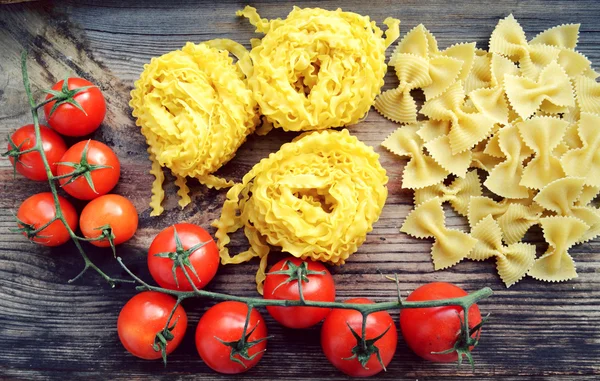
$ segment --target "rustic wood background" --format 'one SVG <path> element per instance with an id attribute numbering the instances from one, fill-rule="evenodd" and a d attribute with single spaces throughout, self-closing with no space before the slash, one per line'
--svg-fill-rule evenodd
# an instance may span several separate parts
<path id="1" fill-rule="evenodd" d="M 254 27 L 233 14 L 246 3 L 237 1 L 103 1 L 35 2 L 0 6 L 0 136 L 4 136 L 30 120 L 19 69 L 19 54 L 24 48 L 30 51 L 29 69 L 35 93 L 41 98 L 42 90 L 69 73 L 86 78 L 100 85 L 108 101 L 108 116 L 94 137 L 112 146 L 122 161 L 122 178 L 115 192 L 129 197 L 140 211 L 140 229 L 135 237 L 118 251 L 132 269 L 149 281 L 145 253 L 155 233 L 174 222 L 185 221 L 207 226 L 219 213 L 225 193 L 193 185 L 193 203 L 183 210 L 177 208 L 174 185 L 169 182 L 165 213 L 159 218 L 148 217 L 151 179 L 144 140 L 130 115 L 129 90 L 150 58 L 181 47 L 186 41 L 198 42 L 217 37 L 232 38 L 248 46 Z M 429 255 L 430 241 L 413 239 L 397 231 L 412 206 L 412 193 L 399 187 L 404 162 L 385 152 L 378 144 L 397 126 L 372 111 L 366 121 L 350 130 L 381 153 L 381 160 L 390 177 L 388 202 L 372 234 L 345 266 L 333 269 L 340 299 L 361 296 L 382 300 L 394 299 L 395 285 L 383 277 L 398 272 L 403 293 L 434 280 L 454 282 L 470 291 L 491 285 L 496 295 L 480 304 L 482 311 L 493 314 L 475 354 L 477 366 L 473 373 L 468 366 L 428 363 L 415 357 L 401 341 L 388 371 L 377 377 L 392 379 L 520 378 L 537 379 L 559 378 L 597 379 L 600 375 L 600 244 L 597 240 L 572 249 L 578 267 L 579 279 L 555 285 L 526 279 L 507 290 L 497 277 L 493 263 L 464 262 L 446 271 L 434 272 Z M 166 370 L 160 361 L 150 362 L 132 357 L 122 347 L 116 334 L 116 320 L 121 307 L 136 291 L 129 285 L 112 290 L 92 272 L 76 284 L 67 284 L 83 264 L 71 243 L 53 250 L 36 246 L 8 229 L 14 225 L 12 214 L 26 197 L 45 189 L 45 185 L 13 177 L 8 161 L 1 160 L 0 171 L 0 379 L 160 379 L 170 377 L 181 379 L 224 379 L 202 363 L 195 350 L 193 337 L 197 320 L 210 303 L 196 299 L 184 302 L 190 320 L 187 337 L 171 357 Z M 368 15 L 380 22 L 387 16 L 400 17 L 402 33 L 422 22 L 435 34 L 442 48 L 459 41 L 476 41 L 479 47 L 487 49 L 487 41 L 498 20 L 512 12 L 531 37 L 546 28 L 563 23 L 582 23 L 579 49 L 600 67 L 600 4 L 596 1 L 497 1 L 491 2 L 406 0 L 402 1 L 297 2 L 299 6 L 338 7 Z M 263 311 L 273 338 L 261 363 L 239 379 L 346 379 L 325 360 L 319 345 L 319 327 L 306 332 L 282 329 Z M 295 136 L 277 131 L 265 137 L 251 137 L 233 161 L 220 171 L 224 176 L 238 180 L 258 161 Z M 241 295 L 256 295 L 253 277 L 258 262 L 221 268 L 209 289 Z M 252 2 L 264 18 L 284 17 L 291 10 L 292 2 Z M 125 276 L 108 251 L 89 248 L 92 258 L 108 273 Z M 465 221 L 448 213 L 448 225 L 465 227 Z M 242 250 L 246 243 L 239 237 L 233 242 L 234 250 Z M 539 243 L 540 233 L 534 230 L 527 239 Z M 394 77 L 388 75 L 386 88 L 395 85 Z"/>

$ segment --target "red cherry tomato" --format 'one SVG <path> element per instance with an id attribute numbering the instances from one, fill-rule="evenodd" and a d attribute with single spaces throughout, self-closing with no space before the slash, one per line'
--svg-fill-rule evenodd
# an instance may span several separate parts
<path id="1" fill-rule="evenodd" d="M 350 326 L 360 337 L 362 328 L 363 317 L 361 313 L 355 310 L 345 309 L 333 309 L 323 323 L 321 331 L 321 346 L 328 360 L 338 369 L 348 375 L 358 377 L 366 377 L 374 375 L 384 370 L 374 353 L 370 356 L 364 368 L 356 357 L 351 359 L 353 355 L 352 350 L 358 343 L 348 326 Z M 374 344 L 378 348 L 383 364 L 387 367 L 395 354 L 397 342 L 397 330 L 389 313 L 385 311 L 368 314 L 366 329 L 366 340 L 373 339 L 383 334 Z M 345 303 L 371 304 L 373 302 L 365 298 L 357 298 L 345 301 Z"/>
<path id="2" fill-rule="evenodd" d="M 267 274 L 264 284 L 264 298 L 280 300 L 284 299 L 291 300 L 299 300 L 298 279 L 286 283 L 290 275 L 280 274 L 273 274 L 273 272 L 285 270 L 289 270 L 288 262 L 292 264 L 293 269 L 305 263 L 309 272 L 323 272 L 323 274 L 307 274 L 308 282 L 303 280 L 302 285 L 304 300 L 330 302 L 335 301 L 335 288 L 333 279 L 330 273 L 322 263 L 311 261 L 304 261 L 293 256 L 280 261 L 273 266 Z M 326 308 L 306 307 L 288 307 L 266 306 L 267 310 L 276 321 L 289 328 L 307 328 L 315 325 L 324 319 L 331 310 Z"/>
<path id="3" fill-rule="evenodd" d="M 58 134 L 46 126 L 40 125 L 40 131 L 42 142 L 42 146 L 53 175 L 57 174 L 57 167 L 56 162 L 60 161 L 67 149 L 65 142 Z M 16 169 L 20 174 L 29 179 L 37 181 L 43 181 L 48 179 L 42 159 L 38 152 L 31 152 L 18 156 L 16 164 Z M 10 151 L 16 147 L 20 147 L 18 151 L 24 151 L 32 148 L 36 143 L 35 129 L 33 124 L 29 124 L 21 127 L 12 134 L 11 140 L 15 147 L 8 143 L 8 150 Z M 11 163 L 15 166 L 15 158 L 10 156 Z"/>
<path id="4" fill-rule="evenodd" d="M 61 163 L 69 162 L 77 165 L 81 162 L 83 153 L 87 145 L 87 164 L 91 166 L 107 166 L 107 168 L 94 169 L 89 172 L 96 192 L 90 186 L 84 176 L 79 176 L 73 182 L 68 182 L 73 178 L 69 176 L 59 180 L 62 187 L 67 193 L 76 198 L 84 200 L 90 200 L 105 194 L 112 190 L 116 185 L 119 179 L 120 173 L 120 164 L 116 155 L 109 147 L 102 143 L 94 140 L 88 140 L 77 143 L 67 150 L 60 160 Z M 57 170 L 58 177 L 72 173 L 77 169 L 70 165 L 59 164 Z"/>
<path id="5" fill-rule="evenodd" d="M 176 302 L 175 298 L 159 292 L 145 291 L 136 295 L 125 304 L 118 317 L 117 326 L 118 336 L 125 349 L 133 355 L 143 359 L 152 360 L 161 358 L 161 351 L 154 351 L 153 346 L 156 341 L 156 335 L 164 329 L 170 313 Z M 187 315 L 182 307 L 178 305 L 169 325 L 174 327 L 171 331 L 174 337 L 166 344 L 166 353 L 169 354 L 175 350 L 183 338 L 187 328 Z"/>
<path id="6" fill-rule="evenodd" d="M 135 234 L 138 224 L 138 215 L 135 206 L 126 198 L 122 196 L 113 194 L 107 194 L 99 197 L 89 202 L 82 211 L 80 218 L 80 228 L 83 234 L 87 238 L 95 238 L 101 235 L 103 231 L 102 227 L 109 226 L 114 238 L 113 243 L 117 245 L 129 240 Z M 92 244 L 99 247 L 110 247 L 109 240 L 99 240 L 89 242 Z"/>
<path id="7" fill-rule="evenodd" d="M 56 211 L 52 193 L 48 192 L 44 192 L 32 196 L 23 201 L 17 213 L 17 219 L 23 223 L 18 226 L 23 228 L 25 224 L 29 226 L 34 230 L 41 227 L 56 217 Z M 30 238 L 31 241 L 45 246 L 57 246 L 66 243 L 70 237 L 68 231 L 60 220 L 56 220 L 42 230 L 34 237 Z M 76 229 L 78 216 L 76 210 L 70 202 L 61 196 L 58 196 L 61 210 L 71 230 Z M 27 236 L 26 232 L 22 233 Z"/>
<path id="8" fill-rule="evenodd" d="M 197 278 L 190 266 L 186 266 L 187 272 L 198 289 L 205 287 L 213 278 L 218 268 L 220 258 L 217 246 L 210 234 L 199 226 L 187 223 L 181 223 L 166 228 L 157 235 L 151 245 L 148 254 L 148 267 L 153 278 L 161 287 L 175 290 L 188 291 L 193 289 L 179 265 L 176 270 L 176 278 L 173 277 L 174 260 L 170 258 L 157 256 L 156 254 L 173 252 L 177 250 L 175 235 L 175 228 L 182 244 L 182 248 L 186 251 L 201 243 L 206 242 L 206 244 L 189 254 L 189 262 L 197 274 Z"/>
<path id="9" fill-rule="evenodd" d="M 453 348 L 461 328 L 459 316 L 464 316 L 462 308 L 458 306 L 446 306 L 442 307 L 402 309 L 400 315 L 400 325 L 403 337 L 409 347 L 419 356 L 427 360 L 438 362 L 450 362 L 457 361 L 458 357 L 456 352 L 448 354 L 435 354 L 431 352 L 441 352 Z M 416 289 L 407 297 L 406 301 L 419 301 L 434 300 L 466 296 L 467 292 L 453 284 L 441 282 L 433 282 L 422 286 Z M 481 322 L 481 315 L 477 304 L 469 307 L 469 327 L 472 328 Z"/>
<path id="10" fill-rule="evenodd" d="M 90 82 L 81 78 L 68 78 L 68 89 L 71 90 L 88 86 L 93 87 L 79 91 L 72 97 L 81 107 L 84 111 L 72 104 L 67 102 L 59 103 L 59 106 L 50 114 L 56 102 L 54 101 L 49 103 L 44 106 L 44 111 L 47 122 L 53 129 L 63 135 L 78 137 L 88 135 L 97 129 L 104 119 L 106 112 L 106 102 L 100 90 Z M 52 90 L 60 92 L 63 86 L 64 80 L 61 80 L 52 87 Z M 49 99 L 54 95 L 49 93 L 45 99 Z"/>
<path id="11" fill-rule="evenodd" d="M 244 326 L 249 307 L 244 303 L 233 301 L 227 301 L 216 304 L 203 315 L 198 324 L 195 337 L 196 347 L 201 358 L 210 368 L 218 372 L 228 374 L 235 374 L 244 372 L 253 367 L 259 362 L 266 348 L 266 339 L 248 348 L 248 357 L 253 357 L 250 361 L 239 356 L 235 355 L 243 364 L 230 360 L 231 348 L 221 342 L 236 342 L 242 338 Z M 248 340 L 250 342 L 267 338 L 267 328 L 261 315 L 256 309 L 252 309 L 248 326 L 247 334 L 253 331 Z"/>

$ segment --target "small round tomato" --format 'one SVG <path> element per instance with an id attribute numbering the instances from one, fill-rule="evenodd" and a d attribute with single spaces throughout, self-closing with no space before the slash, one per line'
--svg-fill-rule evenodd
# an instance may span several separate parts
<path id="1" fill-rule="evenodd" d="M 453 348 L 459 336 L 461 329 L 461 318 L 464 314 L 462 308 L 458 306 L 445 306 L 441 307 L 421 308 L 408 308 L 400 311 L 400 327 L 404 339 L 413 352 L 424 359 L 436 362 L 452 362 L 458 360 L 457 352 L 446 354 L 436 354 L 432 352 L 441 352 Z M 407 297 L 406 301 L 423 301 L 462 297 L 468 295 L 464 290 L 452 284 L 443 282 L 432 282 L 416 289 Z M 472 305 L 469 309 L 469 327 L 472 328 L 481 322 L 481 314 L 477 305 Z"/>
<path id="2" fill-rule="evenodd" d="M 108 234 L 112 233 L 114 237 L 112 242 L 116 245 L 120 244 L 130 239 L 135 234 L 138 224 L 138 214 L 134 205 L 126 198 L 122 196 L 113 194 L 108 194 L 99 197 L 89 202 L 82 211 L 80 218 L 80 228 L 83 234 L 87 238 L 97 238 L 106 230 Z M 91 244 L 100 247 L 109 247 L 110 243 L 107 238 L 102 240 L 90 241 Z"/>
<path id="3" fill-rule="evenodd" d="M 68 78 L 68 89 L 63 88 L 64 80 L 61 80 L 52 87 L 52 91 L 61 93 L 67 98 L 63 101 L 59 100 L 58 106 L 53 110 L 56 101 L 50 102 L 44 106 L 44 111 L 47 122 L 53 129 L 63 135 L 77 137 L 88 135 L 97 129 L 104 119 L 106 112 L 106 102 L 99 88 L 87 80 L 80 78 Z M 48 94 L 46 99 L 49 99 L 57 94 Z M 81 89 L 88 86 L 90 88 Z"/>
<path id="4" fill-rule="evenodd" d="M 233 301 L 226 301 L 217 304 L 210 308 L 201 318 L 198 324 L 195 337 L 196 347 L 201 358 L 210 368 L 218 372 L 228 374 L 235 374 L 244 372 L 253 367 L 259 362 L 266 348 L 267 328 L 261 315 L 256 309 L 252 309 L 246 334 L 252 332 L 246 343 L 251 343 L 247 349 L 248 359 L 241 357 L 239 353 L 234 353 L 234 358 L 238 359 L 241 363 L 230 360 L 233 348 L 223 343 L 230 343 L 239 342 L 243 337 L 243 331 L 249 307 L 244 303 Z"/>
<path id="5" fill-rule="evenodd" d="M 189 291 L 193 289 L 181 267 L 185 266 L 186 271 L 198 289 L 205 287 L 213 278 L 218 268 L 220 258 L 217 246 L 210 234 L 205 230 L 197 225 L 186 223 L 180 223 L 166 228 L 155 237 L 148 252 L 148 267 L 153 278 L 161 287 L 174 290 Z M 176 234 L 179 238 L 181 246 L 177 245 Z M 174 266 L 176 277 L 172 276 Z"/>
<path id="6" fill-rule="evenodd" d="M 67 150 L 66 144 L 60 135 L 44 125 L 39 125 L 42 142 L 42 147 L 53 175 L 57 173 L 57 163 Z M 15 163 L 15 157 L 9 156 L 11 163 L 16 166 L 16 171 L 25 177 L 32 180 L 39 181 L 43 181 L 48 179 L 44 164 L 40 155 L 38 152 L 32 152 L 21 155 L 19 155 Z M 33 148 L 36 143 L 35 129 L 33 124 L 29 124 L 21 127 L 14 132 L 8 145 L 8 152 L 15 151 L 24 151 Z"/>
<path id="7" fill-rule="evenodd" d="M 396 350 L 397 340 L 397 333 L 395 325 L 389 313 L 385 311 L 368 314 L 366 328 L 366 340 L 378 338 L 373 344 L 379 351 L 383 365 L 379 361 L 375 353 L 365 358 L 366 363 L 361 364 L 359 357 L 353 356 L 353 348 L 361 345 L 355 337 L 349 327 L 360 336 L 362 328 L 363 318 L 362 314 L 356 310 L 344 309 L 333 309 L 323 323 L 321 331 L 321 346 L 328 360 L 338 369 L 348 375 L 358 377 L 367 377 L 377 374 L 389 364 Z M 345 303 L 369 304 L 374 302 L 364 298 L 346 300 Z"/>
<path id="8" fill-rule="evenodd" d="M 264 298 L 280 300 L 299 300 L 298 277 L 297 270 L 302 272 L 301 278 L 306 280 L 301 281 L 304 300 L 330 302 L 335 301 L 335 288 L 333 279 L 330 273 L 322 263 L 311 261 L 304 261 L 294 256 L 280 261 L 273 266 L 267 274 L 264 284 Z M 289 307 L 267 306 L 267 310 L 274 319 L 284 326 L 291 328 L 307 328 L 315 325 L 324 319 L 331 309 L 312 307 Z M 279 274 L 283 271 L 290 274 Z"/>
<path id="9" fill-rule="evenodd" d="M 62 176 L 75 173 L 75 179 L 71 176 L 64 177 L 59 180 L 62 187 L 67 193 L 76 198 L 84 200 L 90 200 L 105 194 L 112 190 L 116 185 L 119 179 L 120 173 L 120 164 L 118 159 L 114 152 L 107 146 L 99 141 L 92 140 L 88 140 L 77 143 L 67 150 L 61 159 L 57 169 L 58 176 Z M 91 177 L 94 189 L 91 188 L 85 175 L 86 171 Z M 87 148 L 87 154 L 83 158 L 83 153 Z"/>
<path id="10" fill-rule="evenodd" d="M 44 192 L 32 196 L 23 201 L 17 213 L 17 217 L 20 229 L 35 230 L 43 226 L 56 217 L 56 212 L 53 195 L 49 192 Z M 31 237 L 23 230 L 23 234 L 33 242 L 46 246 L 57 246 L 66 243 L 70 237 L 69 232 L 60 220 L 56 220 L 35 235 Z M 78 216 L 76 210 L 70 202 L 61 196 L 58 196 L 60 208 L 71 230 L 76 229 Z"/>
<path id="11" fill-rule="evenodd" d="M 161 345 L 157 335 L 163 331 L 171 312 L 177 301 L 171 296 L 159 292 L 147 291 L 138 294 L 133 297 L 125 304 L 120 313 L 117 322 L 117 329 L 119 338 L 125 349 L 133 355 L 142 359 L 153 360 L 161 358 Z M 187 328 L 187 316 L 183 308 L 179 305 L 176 309 L 169 324 L 169 330 L 173 336 L 172 340 L 168 340 L 165 349 L 167 355 L 175 350 L 183 338 Z M 153 347 L 155 343 L 160 346 L 158 352 Z"/>

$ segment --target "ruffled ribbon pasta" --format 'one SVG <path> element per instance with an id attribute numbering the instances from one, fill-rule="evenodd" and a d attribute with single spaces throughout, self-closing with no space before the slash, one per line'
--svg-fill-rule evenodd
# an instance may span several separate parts
<path id="1" fill-rule="evenodd" d="M 214 222 L 222 264 L 245 262 L 256 256 L 261 259 L 256 277 L 259 293 L 262 289 L 270 246 L 281 246 L 281 250 L 303 259 L 309 258 L 337 265 L 342 264 L 365 240 L 373 225 L 378 219 L 387 197 L 387 175 L 378 160 L 378 156 L 372 149 L 349 134 L 347 130 L 339 131 L 328 130 L 305 134 L 290 143 L 284 144 L 279 151 L 260 161 L 243 177 L 242 182 L 234 185 L 227 193 L 220 218 Z M 243 227 L 250 246 L 247 251 L 231 256 L 227 246 L 230 241 L 229 235 Z"/>
<path id="2" fill-rule="evenodd" d="M 199 44 L 187 43 L 183 48 L 153 59 L 145 67 L 131 94 L 130 104 L 137 124 L 146 138 L 152 163 L 152 173 L 156 178 L 152 188 L 151 215 L 159 215 L 164 210 L 160 205 L 164 196 L 162 188 L 163 176 L 160 167 L 168 167 L 175 176 L 181 208 L 191 202 L 185 182 L 185 177 L 193 177 L 209 187 L 221 188 L 231 186 L 230 182 L 211 174 L 234 157 L 236 151 L 245 140 L 247 135 L 253 132 L 258 119 L 256 102 L 247 86 L 239 65 L 234 65 L 230 53 L 242 60 L 248 53 L 243 46 L 230 40 L 213 40 Z"/>
<path id="3" fill-rule="evenodd" d="M 449 202 L 454 209 L 463 216 L 467 216 L 469 204 L 471 197 L 482 195 L 481 183 L 476 171 L 471 171 L 463 178 L 457 178 L 448 186 L 441 183 L 425 188 L 415 190 L 414 199 L 415 205 L 419 205 L 428 200 L 437 197 L 443 202 Z"/>
<path id="4" fill-rule="evenodd" d="M 445 228 L 445 218 L 441 200 L 436 197 L 420 204 L 408 215 L 400 231 L 408 234 L 416 238 L 426 238 L 433 237 L 435 241 L 432 247 L 431 254 L 435 270 L 443 269 L 454 265 L 464 259 L 478 241 L 468 234 L 461 231 Z"/>
<path id="5" fill-rule="evenodd" d="M 588 229 L 588 225 L 577 218 L 565 216 L 553 216 L 540 219 L 540 223 L 542 227 L 544 236 L 549 245 L 549 247 L 545 254 L 535 260 L 534 264 L 528 274 L 534 278 L 539 280 L 555 282 L 564 281 L 578 277 L 577 275 L 574 262 L 568 251 L 583 235 Z"/>
<path id="6" fill-rule="evenodd" d="M 582 147 L 573 149 L 565 153 L 560 159 L 564 170 L 567 175 L 573 177 L 581 177 L 585 179 L 585 184 L 591 186 L 600 186 L 600 115 L 585 113 L 582 112 L 577 129 L 579 138 L 581 139 Z"/>
<path id="7" fill-rule="evenodd" d="M 255 8 L 247 6 L 237 15 L 246 17 L 264 37 L 259 41 L 255 41 L 250 56 L 252 63 L 247 69 L 248 84 L 268 124 L 289 131 L 300 131 L 317 130 L 354 124 L 358 122 L 366 115 L 384 83 L 383 79 L 387 69 L 385 62 L 385 50 L 399 35 L 399 20 L 390 17 L 383 22 L 389 27 L 385 34 L 369 17 L 339 10 L 331 11 L 315 8 L 294 8 L 285 19 L 266 20 L 260 18 Z"/>
<path id="8" fill-rule="evenodd" d="M 498 224 L 490 214 L 483 219 L 472 229 L 471 234 L 473 238 L 477 239 L 477 243 L 469 253 L 467 257 L 469 259 L 481 261 L 489 258 L 496 257 L 496 262 L 498 274 L 508 288 L 523 278 L 531 268 L 535 259 L 536 249 L 535 245 L 518 242 L 505 246 L 502 243 L 502 230 Z"/>

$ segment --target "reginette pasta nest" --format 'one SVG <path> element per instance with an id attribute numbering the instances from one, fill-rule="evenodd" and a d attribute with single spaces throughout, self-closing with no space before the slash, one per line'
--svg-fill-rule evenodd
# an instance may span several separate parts
<path id="1" fill-rule="evenodd" d="M 245 175 L 241 183 L 236 184 L 229 190 L 219 219 L 212 223 L 217 229 L 216 236 L 223 264 L 245 262 L 256 256 L 261 259 L 256 281 L 261 294 L 270 246 L 276 246 L 296 257 L 312 259 L 340 265 L 365 241 L 367 234 L 379 217 L 387 197 L 387 177 L 374 150 L 349 134 L 347 130 L 340 131 L 326 130 L 305 133 L 291 143 L 284 144 L 279 151 L 262 160 Z M 231 234 L 242 227 L 251 246 L 247 251 L 231 256 L 228 247 Z"/>
<path id="2" fill-rule="evenodd" d="M 175 177 L 179 188 L 180 206 L 186 206 L 190 201 L 185 177 L 193 177 L 209 187 L 222 188 L 234 184 L 211 174 L 231 159 L 249 134 L 253 132 L 258 121 L 257 106 L 240 67 L 248 51 L 241 45 L 230 40 L 213 40 L 199 44 L 187 43 L 183 48 L 153 59 L 144 69 L 131 94 L 132 98 L 130 103 L 137 124 L 146 138 L 152 166 L 152 173 L 156 178 L 152 188 L 151 215 L 160 215 L 163 210 L 161 203 L 164 197 L 162 183 L 164 178 L 161 167 L 168 167 Z M 240 60 L 235 65 L 229 53 L 234 55 Z"/>
<path id="3" fill-rule="evenodd" d="M 294 8 L 285 19 L 266 20 L 260 18 L 255 8 L 248 6 L 237 14 L 246 17 L 264 37 L 260 40 L 254 40 L 250 56 L 252 63 L 248 76 L 248 83 L 260 107 L 260 112 L 266 117 L 266 124 L 258 133 L 265 133 L 273 126 L 289 131 L 299 131 L 318 130 L 354 124 L 360 121 L 366 115 L 383 85 L 387 67 L 385 63 L 385 50 L 399 35 L 399 19 L 388 18 L 383 22 L 389 27 L 385 34 L 369 17 L 339 10 L 331 11 L 315 8 Z"/>

